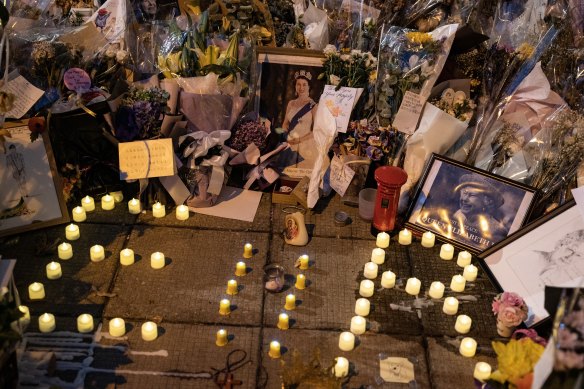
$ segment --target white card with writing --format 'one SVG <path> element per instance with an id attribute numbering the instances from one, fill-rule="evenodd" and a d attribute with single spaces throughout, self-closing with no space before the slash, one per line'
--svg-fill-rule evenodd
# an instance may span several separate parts
<path id="1" fill-rule="evenodd" d="M 339 157 L 335 155 L 332 160 L 331 163 L 330 186 L 342 197 L 345 193 L 351 182 L 356 172 L 347 165 L 342 163 Z"/>
<path id="2" fill-rule="evenodd" d="M 319 101 L 319 104 L 324 104 L 329 110 L 335 119 L 337 131 L 344 134 L 347 130 L 352 110 L 356 101 L 358 93 L 360 95 L 358 88 L 343 87 L 336 91 L 336 86 L 330 85 L 325 85 L 324 89 Z"/>
<path id="3" fill-rule="evenodd" d="M 173 148 L 171 138 L 162 139 L 128 142 L 118 144 L 119 155 L 120 179 L 127 180 L 146 178 L 170 176 L 175 175 L 175 169 Z"/>
<path id="4" fill-rule="evenodd" d="M 413 134 L 415 132 L 425 101 L 423 97 L 410 91 L 406 91 L 399 109 L 393 122 L 393 126 L 399 131 L 409 135 Z"/>
<path id="5" fill-rule="evenodd" d="M 43 95 L 44 91 L 36 87 L 25 79 L 24 77 L 19 75 L 19 76 L 9 81 L 2 89 L 3 91 L 11 93 L 15 96 L 13 108 L 4 115 L 8 118 L 19 119 L 27 113 L 30 109 Z"/>

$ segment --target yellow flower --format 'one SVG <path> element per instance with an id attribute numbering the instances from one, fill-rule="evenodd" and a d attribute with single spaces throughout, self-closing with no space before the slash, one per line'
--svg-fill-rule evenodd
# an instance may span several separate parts
<path id="1" fill-rule="evenodd" d="M 412 43 L 417 44 L 424 44 L 429 42 L 432 41 L 432 37 L 430 34 L 421 32 L 407 32 L 406 35 L 407 39 Z"/>
<path id="2" fill-rule="evenodd" d="M 522 43 L 516 50 L 517 55 L 518 55 L 521 60 L 525 60 L 531 57 L 535 50 L 535 48 L 531 45 L 527 43 Z"/>
<path id="3" fill-rule="evenodd" d="M 157 59 L 159 69 L 163 74 L 167 78 L 172 78 L 174 74 L 178 74 L 182 69 L 181 61 L 181 57 L 182 53 L 180 51 L 175 53 L 171 53 L 166 56 L 159 55 Z"/>
<path id="4" fill-rule="evenodd" d="M 511 339 L 507 344 L 500 342 L 492 342 L 493 348 L 497 354 L 498 369 L 491 375 L 491 379 L 501 383 L 507 382 L 514 384 L 526 375 L 532 372 L 534 367 L 544 350 L 544 347 L 528 338 L 524 338 L 520 340 Z"/>

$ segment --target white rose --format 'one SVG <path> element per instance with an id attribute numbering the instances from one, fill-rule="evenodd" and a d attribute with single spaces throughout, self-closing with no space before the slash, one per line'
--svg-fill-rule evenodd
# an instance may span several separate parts
<path id="1" fill-rule="evenodd" d="M 329 77 L 329 81 L 331 85 L 337 86 L 340 82 L 341 81 L 340 77 L 339 77 L 335 75 L 330 75 Z"/>
<path id="2" fill-rule="evenodd" d="M 107 49 L 104 55 L 108 58 L 115 58 L 116 56 L 116 51 L 112 48 L 111 47 Z"/>
<path id="3" fill-rule="evenodd" d="M 355 49 L 351 50 L 351 55 L 357 56 L 361 55 L 361 50 L 360 50 Z"/>
<path id="4" fill-rule="evenodd" d="M 116 61 L 119 63 L 125 63 L 129 57 L 129 53 L 127 51 L 123 50 L 119 50 L 116 54 Z"/>
<path id="5" fill-rule="evenodd" d="M 350 55 L 344 54 L 343 53 L 340 57 L 341 60 L 344 61 L 349 61 L 351 59 Z"/>
<path id="6" fill-rule="evenodd" d="M 328 44 L 324 49 L 323 51 L 325 55 L 332 55 L 337 53 L 337 50 L 335 46 L 334 45 Z"/>

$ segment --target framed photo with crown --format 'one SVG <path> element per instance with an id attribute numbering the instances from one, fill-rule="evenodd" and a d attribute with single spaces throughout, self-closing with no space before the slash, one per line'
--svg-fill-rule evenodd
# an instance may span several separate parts
<path id="1" fill-rule="evenodd" d="M 288 142 L 289 148 L 281 153 L 278 162 L 278 166 L 286 176 L 299 178 L 310 176 L 313 166 L 318 154 L 312 132 L 313 120 L 319 100 L 325 85 L 324 80 L 317 79 L 322 70 L 323 53 L 319 51 L 275 48 L 259 48 L 258 61 L 258 71 L 259 77 L 256 99 L 256 110 L 261 117 L 270 121 L 272 129 L 281 134 L 282 140 Z"/>

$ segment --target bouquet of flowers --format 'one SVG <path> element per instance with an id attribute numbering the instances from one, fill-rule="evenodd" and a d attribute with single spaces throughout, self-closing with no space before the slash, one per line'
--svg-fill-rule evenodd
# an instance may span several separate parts
<path id="1" fill-rule="evenodd" d="M 519 339 L 511 339 L 508 343 L 496 342 L 491 343 L 497 355 L 497 370 L 494 371 L 484 385 L 478 381 L 475 380 L 477 388 L 489 389 L 504 388 L 530 389 L 533 378 L 533 373 L 534 367 L 546 347 L 532 337 L 528 336 Z"/>
<path id="2" fill-rule="evenodd" d="M 401 136 L 396 130 L 390 127 L 381 127 L 365 119 L 358 121 L 351 121 L 349 125 L 349 130 L 345 139 L 341 144 L 348 154 L 360 156 L 365 156 L 371 160 L 383 164 L 391 164 L 392 160 L 396 153 L 400 143 L 398 138 Z"/>
<path id="3" fill-rule="evenodd" d="M 497 295 L 492 302 L 492 310 L 497 319 L 497 330 L 499 334 L 504 337 L 509 337 L 517 326 L 527 319 L 528 315 L 528 308 L 522 297 L 515 293 L 511 292 L 504 292 Z"/>
<path id="4" fill-rule="evenodd" d="M 427 99 L 436 80 L 441 71 L 451 46 L 456 29 L 456 25 L 448 25 L 437 29 L 430 33 L 424 33 L 393 26 L 381 36 L 379 60 L 380 65 L 376 88 L 377 94 L 377 112 L 380 119 L 380 124 L 386 126 L 393 122 L 406 92 L 410 91 L 421 95 L 423 99 Z"/>
<path id="5" fill-rule="evenodd" d="M 327 45 L 324 50 L 325 58 L 323 65 L 323 71 L 318 77 L 318 79 L 326 79 L 327 84 L 334 85 L 339 89 L 343 87 L 365 88 L 375 83 L 377 64 L 377 59 L 369 52 L 362 52 L 359 50 L 351 50 L 350 53 L 341 53 L 332 45 Z"/>
<path id="6" fill-rule="evenodd" d="M 152 139 L 160 136 L 161 120 L 161 115 L 165 112 L 166 106 L 169 96 L 168 92 L 162 90 L 156 87 L 145 89 L 140 89 L 132 85 L 122 100 L 116 116 L 116 137 L 120 140 L 125 141 L 129 141 L 141 139 Z"/>
<path id="7" fill-rule="evenodd" d="M 444 112 L 463 122 L 469 123 L 473 116 L 476 105 L 472 99 L 470 99 L 464 91 L 455 91 L 452 87 L 444 90 L 439 98 L 437 97 L 428 101 Z"/>

